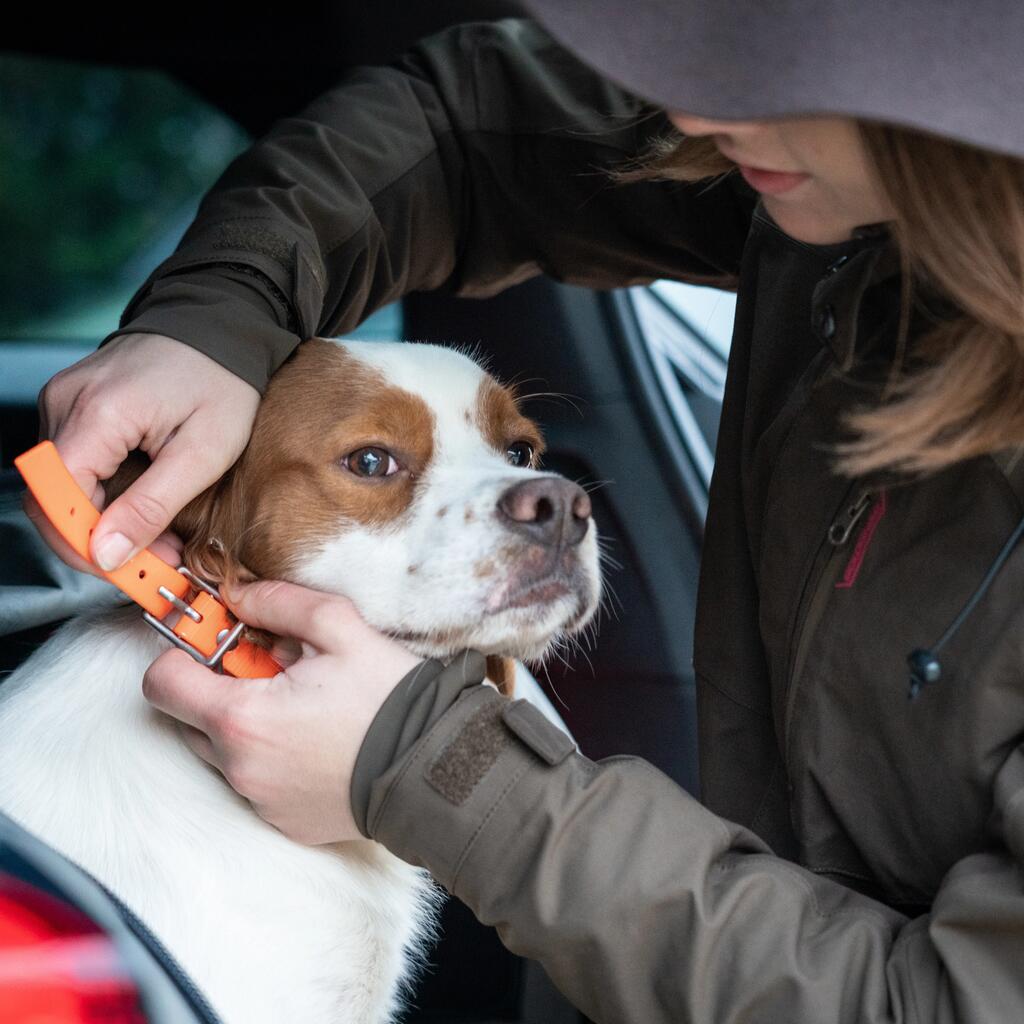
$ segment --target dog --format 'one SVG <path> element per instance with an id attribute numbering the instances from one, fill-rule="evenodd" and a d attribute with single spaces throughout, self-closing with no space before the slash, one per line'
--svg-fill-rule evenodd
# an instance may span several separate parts
<path id="1" fill-rule="evenodd" d="M 597 538 L 587 494 L 577 484 L 536 468 L 544 446 L 538 427 L 521 413 L 516 395 L 463 353 L 426 344 L 313 340 L 304 343 L 271 381 L 243 456 L 223 479 L 185 508 L 175 522 L 188 567 L 210 582 L 274 577 L 348 596 L 371 625 L 394 636 L 417 656 L 445 659 L 470 646 L 488 655 L 489 677 L 507 692 L 511 683 L 508 659 L 540 660 L 558 639 L 582 630 L 596 610 L 601 590 Z M 393 1019 L 429 934 L 438 896 L 428 877 L 369 840 L 314 848 L 294 843 L 259 818 L 245 800 L 184 745 L 175 723 L 145 703 L 140 686 L 145 669 L 168 645 L 129 608 L 81 616 L 64 625 L 0 687 L 0 808 L 98 878 L 148 925 L 203 991 L 225 1024 L 385 1024 Z"/>

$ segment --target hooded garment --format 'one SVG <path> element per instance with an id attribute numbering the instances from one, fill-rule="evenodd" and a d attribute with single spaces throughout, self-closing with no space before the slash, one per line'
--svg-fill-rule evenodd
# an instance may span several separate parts
<path id="1" fill-rule="evenodd" d="M 628 0 L 526 0 L 526 5 L 556 38 L 597 70 L 631 92 L 666 109 L 710 118 L 739 120 L 807 114 L 837 114 L 901 124 L 1011 155 L 1024 156 L 1024 5 L 1017 0 Z"/>

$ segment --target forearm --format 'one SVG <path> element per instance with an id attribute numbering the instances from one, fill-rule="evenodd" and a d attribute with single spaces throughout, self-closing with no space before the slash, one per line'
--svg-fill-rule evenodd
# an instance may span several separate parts
<path id="1" fill-rule="evenodd" d="M 734 280 L 753 205 L 753 196 L 727 183 L 711 188 L 673 183 L 615 186 L 606 172 L 635 156 L 668 126 L 663 117 L 603 80 L 525 21 L 461 26 L 424 41 L 393 67 L 357 69 L 298 116 L 281 121 L 268 135 L 235 161 L 211 191 L 175 254 L 155 271 L 129 306 L 121 331 L 152 329 L 150 311 L 159 307 L 162 331 L 200 348 L 262 389 L 261 361 L 274 370 L 300 340 L 315 334 L 343 335 L 376 309 L 410 292 L 446 286 L 463 295 L 483 297 L 541 272 L 575 283 L 605 287 L 669 276 L 727 284 Z M 267 330 L 245 331 L 253 323 L 252 302 L 239 306 L 239 328 L 203 326 L 204 311 L 229 266 L 265 297 Z M 207 295 L 160 292 L 159 284 L 184 275 Z M 261 355 L 238 357 L 237 349 L 256 346 Z"/>
<path id="2" fill-rule="evenodd" d="M 463 665 L 442 672 L 436 667 L 404 696 L 398 692 L 371 731 L 360 756 L 366 832 L 403 858 L 426 867 L 516 953 L 537 959 L 571 1000 L 599 1024 L 697 1019 L 729 1024 L 756 1019 L 800 1022 L 967 1022 L 988 1011 L 1024 1010 L 1024 993 L 1013 975 L 1024 932 L 963 925 L 986 912 L 964 884 L 999 893 L 1005 918 L 1020 925 L 1021 893 L 1008 864 L 964 867 L 971 880 L 940 895 L 935 916 L 912 922 L 873 900 L 773 856 L 753 834 L 713 815 L 650 765 L 630 757 L 594 763 L 574 752 L 569 740 L 523 702 L 509 702 L 487 687 L 474 686 Z M 401 743 L 394 743 L 404 704 L 420 702 L 415 728 L 406 723 Z M 367 772 L 367 753 L 379 742 L 396 757 Z M 980 965 L 992 975 L 991 985 L 970 981 Z M 945 946 L 932 936 L 951 925 Z"/>
<path id="3" fill-rule="evenodd" d="M 272 375 L 289 356 L 299 341 L 299 328 L 292 305 L 270 279 L 246 264 L 225 264 L 169 273 L 154 280 L 138 293 L 126 310 L 122 320 L 125 326 L 109 335 L 102 344 L 124 334 L 153 335 L 174 339 L 202 352 L 262 392 Z"/>

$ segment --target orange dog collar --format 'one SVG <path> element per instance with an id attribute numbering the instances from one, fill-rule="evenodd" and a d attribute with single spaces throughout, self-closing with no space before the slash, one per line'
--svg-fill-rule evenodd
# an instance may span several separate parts
<path id="1" fill-rule="evenodd" d="M 244 678 L 274 677 L 281 669 L 266 650 L 240 637 L 246 625 L 235 618 L 223 604 L 216 589 L 194 576 L 185 566 L 176 569 L 148 550 L 142 550 L 118 570 L 101 574 L 145 610 L 142 618 L 170 641 L 209 668 L 221 668 L 232 676 Z M 15 459 L 15 464 L 45 515 L 71 547 L 90 563 L 89 540 L 100 515 L 68 471 L 51 441 L 44 441 Z M 172 627 L 166 621 L 175 610 L 181 616 Z"/>

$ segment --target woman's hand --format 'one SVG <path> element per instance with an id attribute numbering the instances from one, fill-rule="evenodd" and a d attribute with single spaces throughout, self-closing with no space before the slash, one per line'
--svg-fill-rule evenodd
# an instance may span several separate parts
<path id="1" fill-rule="evenodd" d="M 154 706 L 181 721 L 185 740 L 193 751 L 216 768 L 262 817 L 292 839 L 311 845 L 361 838 L 351 813 L 350 786 L 356 757 L 375 715 L 394 687 L 420 661 L 401 646 L 368 626 L 348 600 L 282 582 L 260 581 L 224 595 L 238 617 L 249 624 L 298 641 L 302 655 L 272 680 L 241 680 L 215 674 L 179 650 L 169 651 L 156 660 L 144 676 L 143 693 Z M 274 656 L 288 660 L 277 648 Z"/>
<path id="2" fill-rule="evenodd" d="M 100 481 L 110 478 L 131 450 L 142 449 L 153 459 L 152 465 L 105 510 L 92 536 L 91 558 L 103 569 L 115 569 L 166 531 L 174 517 L 188 502 L 216 480 L 234 463 L 248 442 L 260 397 L 253 387 L 199 351 L 172 339 L 157 335 L 124 335 L 52 378 L 40 396 L 41 435 L 52 439 L 74 478 L 99 508 L 105 499 Z M 77 556 L 53 529 L 30 496 L 25 510 L 54 552 L 75 569 L 95 572 L 95 568 Z M 158 544 L 155 551 L 173 560 L 176 556 L 173 543 Z"/>

